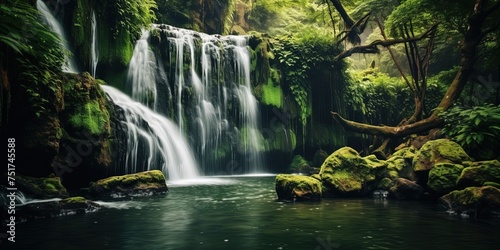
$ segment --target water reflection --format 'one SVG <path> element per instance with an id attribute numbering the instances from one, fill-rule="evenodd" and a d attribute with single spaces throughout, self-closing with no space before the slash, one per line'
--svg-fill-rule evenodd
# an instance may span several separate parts
<path id="1" fill-rule="evenodd" d="M 212 184 L 203 181 L 195 185 L 171 185 L 169 195 L 116 202 L 101 202 L 105 208 L 93 214 L 68 216 L 55 219 L 23 223 L 18 226 L 19 249 L 242 249 L 455 249 L 493 249 L 500 244 L 500 239 L 493 234 L 500 229 L 497 219 L 476 222 L 436 211 L 434 203 L 408 202 L 374 199 L 331 199 L 318 202 L 304 202 L 298 203 L 277 201 L 274 189 L 274 176 L 261 177 L 223 177 L 211 178 Z"/>

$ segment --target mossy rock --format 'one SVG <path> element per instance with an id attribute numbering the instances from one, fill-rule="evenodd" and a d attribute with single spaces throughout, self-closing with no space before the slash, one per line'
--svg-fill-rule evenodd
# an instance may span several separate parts
<path id="1" fill-rule="evenodd" d="M 327 196 L 361 196 L 370 194 L 374 188 L 378 173 L 382 171 L 387 167 L 387 162 L 377 159 L 373 156 L 362 158 L 357 151 L 349 147 L 345 147 L 336 151 L 329 156 L 322 165 L 320 171 L 320 175 L 323 183 L 332 193 Z"/>
<path id="2" fill-rule="evenodd" d="M 466 187 L 477 186 L 477 187 L 482 186 L 487 182 L 493 182 L 500 183 L 500 162 L 497 160 L 490 160 L 492 161 L 469 162 L 466 167 L 462 171 L 457 183 L 458 188 L 462 189 Z"/>
<path id="3" fill-rule="evenodd" d="M 412 161 L 417 151 L 417 149 L 413 146 L 409 146 L 411 147 L 406 147 L 399 150 L 395 152 L 392 156 L 399 156 L 405 158 L 403 159 L 408 159 Z"/>
<path id="4" fill-rule="evenodd" d="M 390 178 L 386 177 L 382 179 L 378 182 L 376 189 L 381 190 L 389 191 L 391 187 L 393 187 L 396 181 Z"/>
<path id="5" fill-rule="evenodd" d="M 98 198 L 114 198 L 134 196 L 148 196 L 156 194 L 163 194 L 168 192 L 165 177 L 160 170 L 153 170 L 139 173 L 110 177 L 96 181 L 90 185 L 89 191 L 92 196 Z"/>
<path id="6" fill-rule="evenodd" d="M 406 179 L 402 178 L 398 178 L 396 181 L 394 186 L 390 188 L 389 192 L 389 196 L 390 198 L 394 198 L 400 200 L 416 200 L 420 199 L 424 191 L 424 188 L 416 183 L 416 182 Z"/>
<path id="7" fill-rule="evenodd" d="M 65 106 L 64 111 L 61 116 L 66 123 L 63 124 L 65 128 L 71 135 L 76 136 L 85 132 L 89 133 L 92 135 L 110 135 L 110 115 L 108 109 L 109 106 L 106 95 L 100 86 L 100 82 L 92 77 L 86 72 L 77 75 L 71 74 L 66 74 L 64 81 L 65 81 L 64 90 Z"/>
<path id="8" fill-rule="evenodd" d="M 276 175 L 275 188 L 279 199 L 284 200 L 320 200 L 322 196 L 322 187 L 321 182 L 317 179 L 309 176 L 295 175 L 280 174 Z"/>
<path id="9" fill-rule="evenodd" d="M 430 170 L 427 185 L 431 192 L 437 196 L 441 196 L 450 192 L 456 188 L 456 184 L 464 167 L 458 164 L 442 163 L 437 164 Z"/>
<path id="10" fill-rule="evenodd" d="M 416 153 L 413 159 L 413 167 L 416 172 L 423 171 L 428 171 L 434 167 L 438 163 L 453 163 L 460 164 L 465 161 L 470 161 L 471 159 L 459 144 L 447 139 L 439 139 L 437 140 L 429 141 L 423 145 L 421 149 Z"/>
<path id="11" fill-rule="evenodd" d="M 44 178 L 38 178 L 25 176 L 17 174 L 16 177 L 16 184 L 19 190 L 28 196 L 39 199 L 62 198 L 68 197 L 69 195 L 66 189 L 62 184 L 60 178 L 55 176 L 51 176 Z"/>
<path id="12" fill-rule="evenodd" d="M 439 199 L 439 203 L 442 208 L 453 211 L 458 214 L 465 214 L 475 218 L 480 217 L 486 217 L 500 214 L 500 189 L 492 186 L 485 186 L 483 187 L 469 187 L 462 190 L 453 191 Z"/>
<path id="13" fill-rule="evenodd" d="M 26 205 L 20 206 L 16 214 L 21 221 L 34 220 L 32 219 L 50 218 L 63 216 L 67 215 L 78 214 L 83 214 L 96 211 L 100 208 L 100 205 L 94 202 L 88 200 L 83 197 L 77 196 L 79 197 L 72 197 L 68 198 L 58 201 L 44 202 L 40 203 L 31 203 Z"/>

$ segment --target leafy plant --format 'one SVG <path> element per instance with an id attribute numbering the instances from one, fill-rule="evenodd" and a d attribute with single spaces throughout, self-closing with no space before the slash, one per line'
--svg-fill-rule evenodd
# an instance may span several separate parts
<path id="1" fill-rule="evenodd" d="M 498 150 L 500 147 L 500 142 L 498 139 L 500 136 L 500 106 L 496 106 L 489 104 L 491 105 L 478 106 L 468 109 L 456 106 L 446 111 L 441 113 L 441 117 L 445 120 L 445 125 L 441 132 L 459 144 L 472 156 L 481 159 L 490 159 L 498 156 Z"/>
<path id="2" fill-rule="evenodd" d="M 1 0 L 0 5 L 0 48 L 0 69 L 7 68 L 12 74 L 12 82 L 18 82 L 25 94 L 34 116 L 41 117 L 46 111 L 48 104 L 55 101 L 60 93 L 60 78 L 61 68 L 64 58 L 59 38 L 48 27 L 41 23 L 37 10 L 27 3 L 23 1 L 13 1 L 5 3 Z M 18 75 L 13 73 L 18 71 Z"/>

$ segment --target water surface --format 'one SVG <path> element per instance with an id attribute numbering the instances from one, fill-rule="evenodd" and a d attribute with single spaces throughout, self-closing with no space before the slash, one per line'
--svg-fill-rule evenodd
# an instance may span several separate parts
<path id="1" fill-rule="evenodd" d="M 18 224 L 16 231 L 16 248 L 21 249 L 203 249 L 425 249 L 494 249 L 500 245 L 498 218 L 478 221 L 459 217 L 437 210 L 434 203 L 404 202 L 391 200 L 353 199 L 330 199 L 319 202 L 294 203 L 277 201 L 274 189 L 274 176 L 240 176 L 236 177 L 216 177 L 195 181 L 170 184 L 170 193 L 164 196 L 115 202 L 102 202 L 104 208 L 95 213 L 40 220 Z"/>

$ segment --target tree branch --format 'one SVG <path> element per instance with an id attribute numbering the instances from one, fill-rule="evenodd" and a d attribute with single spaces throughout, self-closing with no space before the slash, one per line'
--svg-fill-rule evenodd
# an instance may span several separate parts
<path id="1" fill-rule="evenodd" d="M 359 133 L 373 135 L 388 137 L 403 137 L 408 135 L 422 132 L 434 128 L 441 126 L 443 124 L 443 120 L 436 115 L 431 116 L 427 118 L 414 123 L 401 126 L 386 126 L 384 125 L 378 126 L 360 123 L 352 121 L 347 120 L 335 112 L 331 112 L 332 117 L 343 127 L 347 130 Z"/>
<path id="2" fill-rule="evenodd" d="M 337 61 L 350 56 L 356 53 L 378 53 L 381 51 L 376 46 L 388 47 L 397 44 L 409 42 L 413 42 L 421 40 L 427 37 L 437 28 L 437 24 L 435 24 L 427 31 L 423 34 L 417 37 L 415 37 L 404 39 L 379 40 L 374 41 L 368 45 L 364 45 L 356 46 L 348 50 L 344 51 L 333 59 Z"/>

